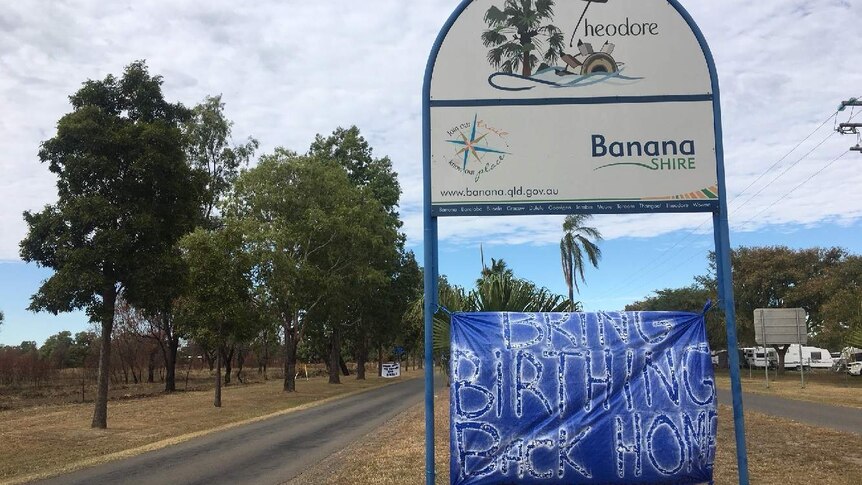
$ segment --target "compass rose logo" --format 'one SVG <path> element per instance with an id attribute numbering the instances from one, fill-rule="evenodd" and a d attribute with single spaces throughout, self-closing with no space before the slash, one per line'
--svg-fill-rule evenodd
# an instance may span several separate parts
<path id="1" fill-rule="evenodd" d="M 502 130 L 490 126 L 475 114 L 472 123 L 464 123 L 446 132 L 454 138 L 445 141 L 456 146 L 458 150 L 448 164 L 462 173 L 474 176 L 477 182 L 482 174 L 491 172 L 500 165 L 506 156 L 510 153 L 501 148 L 509 148 L 504 138 L 509 134 Z"/>

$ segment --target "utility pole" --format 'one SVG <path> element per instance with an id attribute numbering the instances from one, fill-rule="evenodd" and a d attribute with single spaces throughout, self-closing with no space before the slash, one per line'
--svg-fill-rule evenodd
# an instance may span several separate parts
<path id="1" fill-rule="evenodd" d="M 853 123 L 852 120 L 853 116 L 852 111 L 856 107 L 862 107 L 862 101 L 857 98 L 852 98 L 842 102 L 838 110 L 840 112 L 845 111 L 847 107 L 851 107 L 851 117 L 846 123 L 840 123 L 836 128 L 837 132 L 843 135 L 857 135 L 857 144 L 848 150 L 859 152 L 862 156 L 862 134 L 860 134 L 860 128 L 862 128 L 862 123 Z"/>

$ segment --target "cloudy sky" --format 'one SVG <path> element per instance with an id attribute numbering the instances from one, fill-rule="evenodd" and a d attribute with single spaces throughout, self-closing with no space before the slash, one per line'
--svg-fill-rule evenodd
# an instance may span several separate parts
<path id="1" fill-rule="evenodd" d="M 403 186 L 402 211 L 411 247 L 421 256 L 421 161 L 420 94 L 425 60 L 438 31 L 458 2 L 454 0 L 192 1 L 23 0 L 6 4 L 0 12 L 0 304 L 8 319 L 0 331 L 0 343 L 13 344 L 25 339 L 39 341 L 63 328 L 84 329 L 87 320 L 80 313 L 58 317 L 26 313 L 29 296 L 50 273 L 19 261 L 18 242 L 26 235 L 21 212 L 38 209 L 56 199 L 55 180 L 37 158 L 39 143 L 53 136 L 56 121 L 69 110 L 68 98 L 84 81 L 119 73 L 131 60 L 146 59 L 152 73 L 163 75 L 166 99 L 192 105 L 207 95 L 222 93 L 237 141 L 251 134 L 262 142 L 261 153 L 279 146 L 305 151 L 315 134 L 355 123 L 379 154 L 392 157 Z M 685 6 L 700 25 L 715 55 L 722 85 L 733 244 L 840 245 L 862 253 L 862 157 L 856 152 L 830 164 L 857 140 L 833 134 L 834 113 L 841 100 L 862 95 L 862 40 L 857 32 L 862 15 L 862 2 L 855 0 L 683 0 Z M 597 216 L 595 222 L 607 239 L 601 270 L 588 272 L 588 284 L 580 295 L 588 309 L 617 308 L 658 288 L 688 284 L 693 275 L 703 273 L 712 238 L 708 215 Z M 504 257 L 517 272 L 562 293 L 565 289 L 559 270 L 560 217 L 444 220 L 441 224 L 441 271 L 459 283 L 468 284 L 480 270 L 479 245 L 484 243 L 486 257 Z"/>

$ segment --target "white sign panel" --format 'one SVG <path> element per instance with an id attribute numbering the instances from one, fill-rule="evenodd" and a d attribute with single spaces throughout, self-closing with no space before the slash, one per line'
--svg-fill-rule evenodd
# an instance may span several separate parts
<path id="1" fill-rule="evenodd" d="M 618 117 L 621 112 L 603 105 L 523 107 L 467 107 L 432 110 L 432 200 L 440 215 L 446 215 L 446 208 L 469 211 L 463 204 L 493 204 L 501 210 L 514 203 L 543 203 L 593 205 L 596 213 L 612 211 L 598 207 L 609 201 L 642 204 L 644 211 L 661 202 L 675 202 L 680 211 L 710 210 L 718 192 L 712 106 L 710 102 L 665 105 L 639 104 L 626 106 L 625 117 Z M 463 139 L 477 140 L 474 151 L 464 151 Z M 590 122 L 572 122 L 573 115 Z M 486 214 L 493 209 L 486 207 L 482 209 Z"/>
<path id="2" fill-rule="evenodd" d="M 431 213 L 436 216 L 559 213 L 707 212 L 716 210 L 719 202 L 716 126 L 710 71 L 702 45 L 683 15 L 666 0 L 562 0 L 542 2 L 515 2 L 511 0 L 474 0 L 461 12 L 441 43 L 430 84 Z"/>
<path id="3" fill-rule="evenodd" d="M 390 362 L 388 363 L 384 363 L 382 367 L 382 377 L 387 378 L 395 378 L 400 377 L 401 373 L 400 368 L 400 363 L 394 362 Z"/>
<path id="4" fill-rule="evenodd" d="M 807 328 L 807 314 L 803 308 L 792 308 L 790 309 L 755 309 L 754 314 L 755 340 L 757 344 L 767 345 L 806 344 L 808 335 Z"/>
<path id="5" fill-rule="evenodd" d="M 534 21 L 529 31 L 517 29 L 524 19 L 523 8 L 507 9 L 507 0 L 475 0 L 460 16 L 447 35 L 435 63 L 432 99 L 474 99 L 672 95 L 711 94 L 711 82 L 704 54 L 691 28 L 677 10 L 665 0 L 608 0 L 604 2 L 577 0 L 558 0 L 550 2 L 550 9 L 541 11 L 534 0 L 526 11 Z"/>

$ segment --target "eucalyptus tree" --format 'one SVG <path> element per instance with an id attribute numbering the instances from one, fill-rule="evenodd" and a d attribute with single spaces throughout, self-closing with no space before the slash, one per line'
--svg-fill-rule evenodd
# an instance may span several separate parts
<path id="1" fill-rule="evenodd" d="M 687 287 L 655 290 L 654 294 L 626 306 L 625 311 L 686 311 L 699 314 L 708 300 L 717 300 L 716 294 L 699 284 L 694 284 Z M 717 308 L 706 314 L 705 319 L 708 340 L 711 348 L 716 349 L 726 348 L 726 331 L 724 314 Z"/>
<path id="2" fill-rule="evenodd" d="M 364 378 L 364 364 L 367 360 L 371 341 L 375 340 L 379 351 L 385 339 L 380 338 L 387 334 L 386 327 L 400 320 L 405 307 L 396 280 L 403 268 L 401 264 L 406 256 L 404 246 L 405 237 L 397 232 L 402 224 L 399 218 L 398 206 L 401 190 L 397 176 L 388 157 L 376 157 L 370 145 L 355 125 L 349 128 L 337 128 L 328 138 L 318 135 L 310 147 L 309 154 L 319 160 L 335 163 L 345 170 L 349 180 L 363 195 L 376 201 L 385 212 L 386 217 L 378 233 L 381 243 L 369 248 L 363 255 L 368 267 L 387 276 L 379 279 L 364 279 L 362 285 L 351 288 L 352 301 L 347 304 L 350 309 L 344 316 L 344 322 L 330 321 L 330 359 L 334 360 L 340 356 L 341 337 L 350 343 L 359 367 L 357 378 Z M 333 361 L 330 367 L 335 368 Z"/>
<path id="3" fill-rule="evenodd" d="M 70 99 L 73 110 L 58 121 L 56 135 L 41 144 L 39 158 L 57 178 L 58 201 L 39 212 L 24 212 L 24 218 L 30 230 L 20 245 L 22 260 L 50 268 L 55 271 L 31 299 L 30 310 L 57 313 L 84 309 L 92 321 L 101 325 L 98 383 L 92 427 L 106 428 L 109 372 L 115 303 L 121 290 L 130 303 L 141 301 L 155 280 L 152 263 L 171 250 L 177 241 L 193 227 L 198 211 L 198 196 L 193 175 L 185 159 L 183 138 L 180 125 L 189 118 L 189 111 L 181 105 L 167 102 L 162 93 L 162 77 L 150 75 L 144 61 L 138 61 L 127 66 L 121 78 L 109 75 L 102 80 L 86 82 Z"/>
<path id="4" fill-rule="evenodd" d="M 603 238 L 598 229 L 583 225 L 593 217 L 585 214 L 567 216 L 563 225 L 564 234 L 560 243 L 560 248 L 562 268 L 565 281 L 568 288 L 568 298 L 571 311 L 575 311 L 574 291 L 578 289 L 578 279 L 585 283 L 584 272 L 585 258 L 593 266 L 597 268 L 602 255 L 601 250 L 596 243 L 600 242 Z"/>
<path id="5" fill-rule="evenodd" d="M 253 260 L 247 250 L 244 236 L 238 227 L 228 226 L 215 230 L 199 229 L 184 237 L 180 245 L 189 268 L 188 283 L 189 292 L 180 300 L 178 317 L 186 332 L 197 341 L 217 350 L 214 405 L 221 408 L 221 394 L 222 382 L 221 367 L 229 346 L 251 340 L 258 332 L 260 319 L 253 293 Z"/>
<path id="6" fill-rule="evenodd" d="M 300 155 L 284 149 L 276 149 L 273 154 L 264 155 L 257 166 L 241 174 L 224 206 L 225 219 L 241 228 L 246 237 L 246 247 L 253 260 L 253 284 L 267 310 L 280 322 L 284 336 L 284 392 L 295 392 L 296 356 L 298 344 L 308 335 L 310 326 L 333 328 L 339 338 L 340 327 L 332 324 L 347 318 L 355 294 L 367 285 L 379 285 L 385 278 L 380 270 L 368 265 L 368 255 L 379 251 L 379 247 L 395 239 L 395 233 L 387 228 L 388 216 L 377 201 L 354 186 L 343 168 L 330 160 L 311 155 Z"/>
<path id="7" fill-rule="evenodd" d="M 258 141 L 250 137 L 242 144 L 234 145 L 232 138 L 232 122 L 225 116 L 223 99 L 219 96 L 208 96 L 191 110 L 190 115 L 182 125 L 183 138 L 187 162 L 192 170 L 199 209 L 196 225 L 210 229 L 218 228 L 222 224 L 216 210 L 218 204 L 226 195 L 238 175 L 240 168 L 250 160 L 258 146 Z M 147 315 L 150 326 L 149 336 L 158 342 L 165 364 L 165 392 L 176 391 L 176 366 L 179 343 L 183 335 L 177 325 L 175 312 L 178 298 L 190 289 L 184 286 L 187 281 L 188 268 L 176 245 L 151 262 L 149 292 L 138 304 Z"/>
<path id="8" fill-rule="evenodd" d="M 828 305 L 840 289 L 849 286 L 838 283 L 844 278 L 836 278 L 848 256 L 846 250 L 837 247 L 827 248 L 794 249 L 783 246 L 765 247 L 741 247 L 730 251 L 733 270 L 733 284 L 738 330 L 741 342 L 754 344 L 754 311 L 759 308 L 804 308 L 808 316 L 808 331 L 820 340 L 821 345 L 834 346 L 840 344 L 844 332 L 834 330 L 836 321 L 828 321 L 825 311 L 839 308 Z M 715 256 L 712 252 L 709 256 L 711 275 L 696 278 L 698 282 L 712 292 L 716 293 Z M 778 355 L 778 374 L 784 374 L 784 358 L 790 345 L 774 345 Z"/>
<path id="9" fill-rule="evenodd" d="M 221 95 L 207 97 L 192 109 L 192 117 L 183 125 L 187 143 L 186 149 L 189 162 L 201 178 L 204 188 L 201 204 L 202 216 L 208 227 L 218 226 L 218 215 L 216 211 L 218 204 L 229 191 L 240 172 L 241 167 L 247 165 L 259 146 L 258 140 L 249 136 L 244 144 L 233 145 L 232 136 L 233 122 L 227 118 L 224 111 L 225 105 Z"/>
<path id="10" fill-rule="evenodd" d="M 368 359 L 370 349 L 377 348 L 378 373 L 382 373 L 383 349 L 397 343 L 413 344 L 412 340 L 405 342 L 405 337 L 409 332 L 404 328 L 403 319 L 410 305 L 420 297 L 422 292 L 422 276 L 414 254 L 410 251 L 403 251 L 400 256 L 395 269 L 386 275 L 388 281 L 373 294 L 374 313 L 363 317 L 358 323 L 354 333 L 354 354 L 357 365 L 357 380 L 365 380 L 365 365 Z"/>

